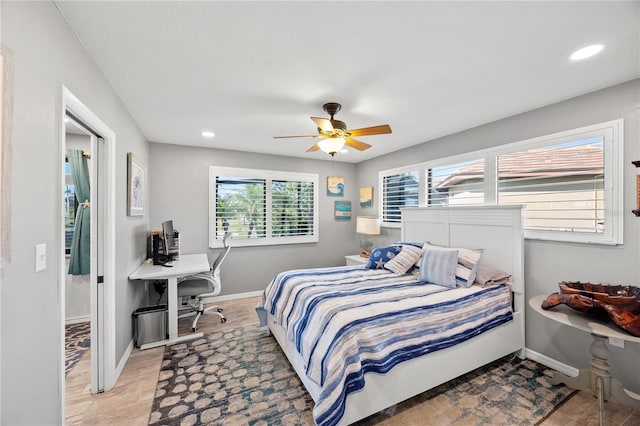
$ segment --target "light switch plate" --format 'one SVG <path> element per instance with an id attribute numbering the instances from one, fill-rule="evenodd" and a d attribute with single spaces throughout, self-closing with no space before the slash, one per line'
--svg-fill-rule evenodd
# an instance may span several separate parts
<path id="1" fill-rule="evenodd" d="M 42 243 L 35 246 L 35 273 L 46 269 L 46 244 Z"/>

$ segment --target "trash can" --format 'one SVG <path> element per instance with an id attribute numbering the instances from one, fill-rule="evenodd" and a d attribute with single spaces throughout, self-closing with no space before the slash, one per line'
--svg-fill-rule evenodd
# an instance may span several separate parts
<path id="1" fill-rule="evenodd" d="M 148 343 L 159 341 L 167 339 L 167 305 L 156 305 L 158 306 L 143 307 L 135 310 L 132 315 L 134 320 L 134 331 L 137 348 Z"/>

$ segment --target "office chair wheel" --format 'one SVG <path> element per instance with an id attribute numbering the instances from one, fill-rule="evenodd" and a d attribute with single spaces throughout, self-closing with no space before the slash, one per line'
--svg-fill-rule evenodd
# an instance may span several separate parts
<path id="1" fill-rule="evenodd" d="M 216 310 L 218 311 L 216 312 L 223 312 L 223 308 L 218 307 Z"/>
<path id="2" fill-rule="evenodd" d="M 192 327 L 192 332 L 196 332 L 197 331 L 197 327 Z"/>
<path id="3" fill-rule="evenodd" d="M 226 323 L 227 319 L 224 317 L 221 318 L 221 323 L 224 323 L 222 324 Z"/>

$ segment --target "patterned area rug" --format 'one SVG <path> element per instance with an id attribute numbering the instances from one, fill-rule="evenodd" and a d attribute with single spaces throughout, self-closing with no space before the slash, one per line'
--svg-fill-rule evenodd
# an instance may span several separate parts
<path id="1" fill-rule="evenodd" d="M 75 365 L 81 358 L 86 351 L 90 348 L 90 322 L 83 322 L 65 326 L 65 375 L 69 373 Z"/>
<path id="2" fill-rule="evenodd" d="M 313 402 L 287 361 L 274 338 L 267 334 L 266 329 L 253 325 L 245 327 L 212 333 L 198 340 L 166 348 L 149 422 L 154 425 L 276 425 L 313 425 L 312 411 Z M 380 412 L 360 422 L 361 426 L 381 423 L 394 424 L 395 417 L 417 406 L 437 403 L 438 410 L 446 409 L 446 419 L 425 420 L 425 424 L 463 424 L 467 425 L 506 424 L 534 425 L 545 418 L 573 392 L 562 385 L 550 386 L 546 378 L 553 372 L 536 362 L 505 357 L 470 373 Z"/>

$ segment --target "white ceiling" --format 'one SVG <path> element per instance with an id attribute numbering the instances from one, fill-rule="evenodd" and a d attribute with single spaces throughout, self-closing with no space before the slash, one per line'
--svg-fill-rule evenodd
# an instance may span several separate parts
<path id="1" fill-rule="evenodd" d="M 640 77 L 639 2 L 582 2 L 399 2 L 395 1 L 209 2 L 95 2 L 55 1 L 58 8 L 147 137 L 152 142 L 201 146 L 330 160 L 323 152 L 305 153 L 317 139 L 272 139 L 277 135 L 316 134 L 316 128 L 309 116 L 327 117 L 321 106 L 326 102 L 340 102 L 344 108 L 335 116 L 352 128 L 390 124 L 393 134 L 357 138 L 374 146 L 370 150 L 336 155 L 336 161 L 357 162 Z M 575 49 L 601 42 L 606 48 L 597 56 L 581 62 L 572 62 L 567 58 Z M 200 133 L 206 129 L 217 133 L 214 139 L 204 139 Z"/>

